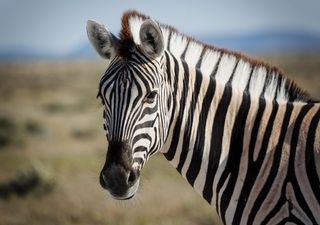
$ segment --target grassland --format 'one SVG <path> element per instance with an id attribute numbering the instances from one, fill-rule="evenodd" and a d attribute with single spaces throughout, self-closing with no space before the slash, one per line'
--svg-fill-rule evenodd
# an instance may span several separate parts
<path id="1" fill-rule="evenodd" d="M 98 175 L 105 158 L 105 149 L 106 143 L 102 127 L 101 107 L 95 98 L 99 78 L 104 70 L 103 61 L 39 61 L 16 63 L 0 63 L 0 70 L 0 225 L 45 224 L 75 224 L 128 225 L 134 224 L 145 225 L 154 224 L 159 225 L 163 224 L 206 225 L 219 223 L 217 217 L 210 208 L 177 173 L 160 154 L 150 160 L 142 174 L 142 184 L 137 196 L 133 200 L 122 202 L 114 201 L 98 184 Z M 316 99 L 320 99 L 320 54 L 303 54 L 301 55 L 278 55 L 261 57 L 274 64 L 278 65 L 293 79 Z"/>

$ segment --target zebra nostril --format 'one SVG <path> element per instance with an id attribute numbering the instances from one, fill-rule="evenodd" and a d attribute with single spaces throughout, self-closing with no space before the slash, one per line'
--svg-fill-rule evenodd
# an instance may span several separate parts
<path id="1" fill-rule="evenodd" d="M 130 171 L 128 176 L 128 180 L 127 181 L 129 185 L 133 185 L 135 183 L 137 176 L 135 172 L 134 171 Z"/>

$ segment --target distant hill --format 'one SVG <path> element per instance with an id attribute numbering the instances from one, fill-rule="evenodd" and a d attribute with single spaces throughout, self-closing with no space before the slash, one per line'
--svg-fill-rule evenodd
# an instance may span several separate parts
<path id="1" fill-rule="evenodd" d="M 200 37 L 203 41 L 214 45 L 220 47 L 242 51 L 248 52 L 269 53 L 290 52 L 313 51 L 320 51 L 320 37 L 318 36 L 306 33 L 290 31 L 289 32 L 277 31 L 272 31 L 270 32 L 262 32 L 253 34 L 245 35 L 230 37 L 222 37 L 206 36 Z"/>
<path id="2" fill-rule="evenodd" d="M 291 52 L 314 51 L 320 51 L 320 37 L 315 35 L 297 31 L 265 31 L 246 35 L 226 36 L 218 36 L 210 35 L 198 36 L 197 39 L 215 46 L 240 51 L 256 53 L 272 53 Z M 0 59 L 12 60 L 17 59 L 58 58 L 95 58 L 97 55 L 92 48 L 87 40 L 84 41 L 71 51 L 63 54 L 53 54 L 40 52 L 36 52 L 31 49 L 26 48 L 14 49 L 0 49 Z"/>

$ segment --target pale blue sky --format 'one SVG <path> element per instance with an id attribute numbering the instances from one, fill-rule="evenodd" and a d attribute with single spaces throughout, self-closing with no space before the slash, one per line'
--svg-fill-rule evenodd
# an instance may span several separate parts
<path id="1" fill-rule="evenodd" d="M 42 52 L 58 53 L 71 50 L 86 40 L 85 24 L 87 19 L 94 19 L 102 22 L 113 32 L 117 33 L 120 28 L 120 19 L 123 12 L 128 9 L 135 9 L 148 15 L 161 22 L 172 25 L 182 32 L 197 36 L 210 34 L 219 36 L 237 34 L 244 34 L 257 31 L 277 29 L 302 30 L 320 35 L 320 0 L 266 0 L 262 1 L 256 0 L 223 0 L 219 1 L 209 0 L 186 0 L 182 1 L 168 0 L 153 1 L 149 0 L 130 1 L 119 0 L 115 1 L 103 0 L 96 1 L 74 0 L 25 0 L 0 0 L 0 49 L 7 49 L 21 47 L 33 49 Z"/>

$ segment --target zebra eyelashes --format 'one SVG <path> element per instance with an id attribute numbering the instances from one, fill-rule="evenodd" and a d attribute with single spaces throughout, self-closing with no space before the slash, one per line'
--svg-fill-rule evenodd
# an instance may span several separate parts
<path id="1" fill-rule="evenodd" d="M 157 92 L 156 91 L 152 91 L 148 93 L 143 100 L 143 103 L 151 104 L 155 101 L 157 94 Z"/>

